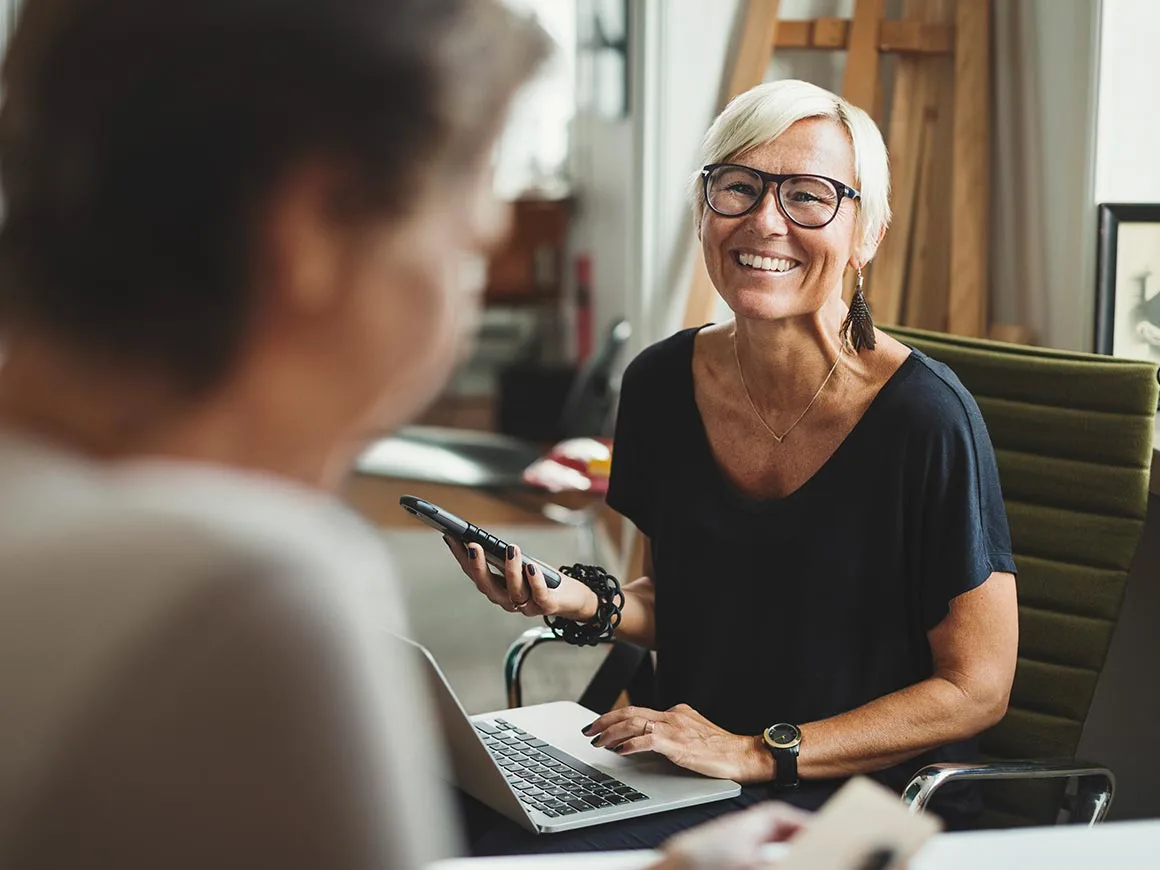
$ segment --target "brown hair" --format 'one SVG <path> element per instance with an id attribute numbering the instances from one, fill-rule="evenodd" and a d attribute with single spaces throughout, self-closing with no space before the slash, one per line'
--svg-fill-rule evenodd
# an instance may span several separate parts
<path id="1" fill-rule="evenodd" d="M 401 216 L 432 171 L 468 171 L 485 158 L 515 92 L 548 54 L 549 41 L 538 25 L 511 12 L 494 0 L 120 0 L 27 0 L 4 66 L 5 105 L 0 116 L 0 175 L 5 193 L 6 220 L 0 236 L 0 318 L 48 332 L 80 348 L 125 361 L 160 366 L 188 391 L 204 390 L 226 374 L 250 323 L 255 215 L 287 167 L 308 156 L 326 156 L 351 169 L 364 207 Z"/>

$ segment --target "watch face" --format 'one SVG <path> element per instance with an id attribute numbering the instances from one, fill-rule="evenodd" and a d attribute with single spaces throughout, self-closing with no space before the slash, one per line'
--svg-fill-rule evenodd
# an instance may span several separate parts
<path id="1" fill-rule="evenodd" d="M 777 724 L 769 728 L 767 733 L 770 741 L 774 746 L 787 748 L 797 744 L 800 740 L 800 732 L 798 728 L 790 724 Z"/>

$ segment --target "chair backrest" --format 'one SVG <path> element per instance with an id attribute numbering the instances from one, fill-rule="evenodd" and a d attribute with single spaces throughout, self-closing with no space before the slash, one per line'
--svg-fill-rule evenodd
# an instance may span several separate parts
<path id="1" fill-rule="evenodd" d="M 993 758 L 1073 758 L 1111 640 L 1129 570 L 1145 518 L 1158 389 L 1156 365 L 1110 357 L 1049 350 L 891 327 L 892 335 L 951 367 L 978 403 L 994 444 L 1019 576 L 1020 618 L 1019 661 L 1008 714 L 982 741 L 982 753 Z M 1035 782 L 986 785 L 987 826 L 1054 823 L 1062 799 L 1061 783 Z"/>
<path id="2" fill-rule="evenodd" d="M 609 424 L 612 418 L 616 399 L 612 386 L 612 372 L 632 333 L 631 326 L 625 318 L 619 318 L 611 325 L 602 344 L 579 371 L 564 403 L 561 413 L 559 430 L 562 438 L 609 435 Z"/>

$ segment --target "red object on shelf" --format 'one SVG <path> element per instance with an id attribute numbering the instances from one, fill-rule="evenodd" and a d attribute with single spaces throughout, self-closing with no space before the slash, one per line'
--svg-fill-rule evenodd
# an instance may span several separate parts
<path id="1" fill-rule="evenodd" d="M 543 457 L 530 465 L 523 473 L 524 482 L 553 492 L 580 491 L 602 494 L 607 492 L 612 456 L 612 440 L 607 438 L 584 438 L 565 439 L 557 444 Z"/>
<path id="2" fill-rule="evenodd" d="M 575 264 L 576 279 L 575 314 L 577 363 L 582 366 L 592 353 L 592 316 L 591 293 L 591 257 L 587 254 L 581 254 L 576 257 Z"/>

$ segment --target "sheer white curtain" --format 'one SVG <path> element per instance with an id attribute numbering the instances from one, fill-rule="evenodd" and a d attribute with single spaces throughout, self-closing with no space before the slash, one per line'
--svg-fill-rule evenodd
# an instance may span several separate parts
<path id="1" fill-rule="evenodd" d="M 1096 239 L 1095 210 L 1093 206 L 1097 52 L 1099 4 L 1086 0 L 1005 0 L 992 4 L 994 19 L 994 123 L 993 127 L 991 268 L 992 282 L 992 321 L 1027 326 L 1036 344 L 1080 350 L 1091 350 Z"/>

